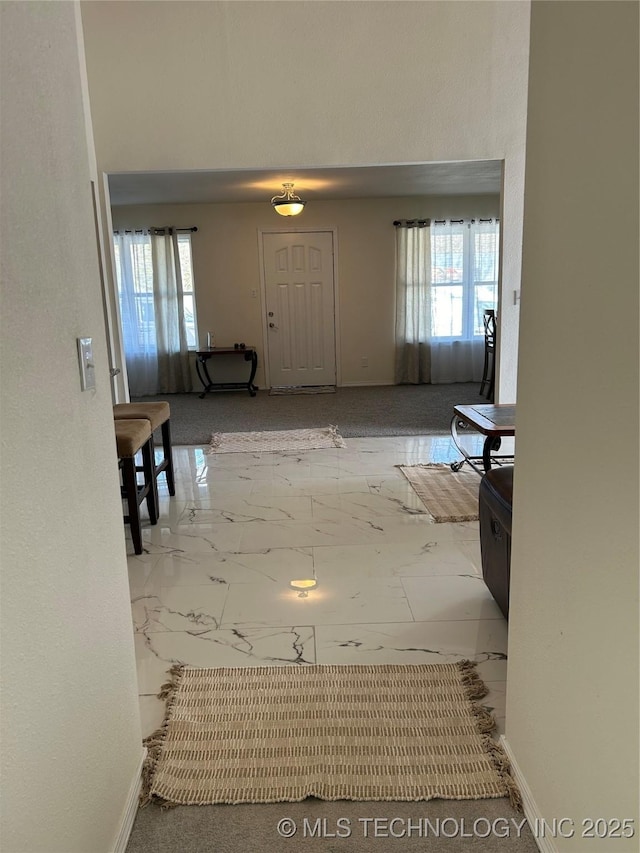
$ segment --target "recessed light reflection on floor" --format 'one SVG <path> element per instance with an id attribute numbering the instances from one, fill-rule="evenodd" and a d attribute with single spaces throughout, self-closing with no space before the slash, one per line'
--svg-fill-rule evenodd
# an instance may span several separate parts
<path id="1" fill-rule="evenodd" d="M 309 598 L 315 600 L 323 599 L 322 591 L 318 592 L 318 581 L 315 575 L 310 578 L 294 579 L 288 582 L 293 597 L 301 599 L 305 599 Z"/>
<path id="2" fill-rule="evenodd" d="M 301 597 L 308 595 L 308 591 L 315 589 L 317 586 L 317 578 L 310 578 L 306 579 L 290 580 L 289 585 L 291 588 L 299 593 Z"/>

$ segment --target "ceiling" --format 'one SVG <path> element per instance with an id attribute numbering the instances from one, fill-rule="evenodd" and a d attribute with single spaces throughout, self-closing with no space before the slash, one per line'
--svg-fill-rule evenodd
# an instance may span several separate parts
<path id="1" fill-rule="evenodd" d="M 112 206 L 140 204 L 177 203 L 217 203 L 262 202 L 282 192 L 282 185 L 286 180 L 295 183 L 294 191 L 306 200 L 327 200 L 435 195 L 462 195 L 499 194 L 501 189 L 501 161 L 494 160 L 312 169 L 271 170 L 207 171 L 113 173 L 108 176 Z"/>

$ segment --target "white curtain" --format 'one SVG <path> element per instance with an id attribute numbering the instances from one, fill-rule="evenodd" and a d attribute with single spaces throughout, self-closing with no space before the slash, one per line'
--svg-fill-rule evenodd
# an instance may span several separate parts
<path id="1" fill-rule="evenodd" d="M 484 333 L 483 316 L 486 309 L 496 310 L 499 254 L 499 225 L 497 220 L 466 220 L 453 221 L 404 220 L 396 222 L 396 340 L 395 383 L 445 383 L 482 381 L 484 361 Z"/>
<path id="2" fill-rule="evenodd" d="M 429 221 L 424 221 L 396 222 L 396 332 L 395 383 L 427 383 L 431 381 L 431 364 L 430 331 L 431 317 L 430 294 L 431 256 Z"/>
<path id="3" fill-rule="evenodd" d="M 483 315 L 486 308 L 496 309 L 499 254 L 499 223 L 495 220 L 472 220 L 434 222 L 432 229 L 432 277 L 433 281 L 432 310 L 431 383 L 436 383 L 481 382 L 484 363 L 484 336 Z"/>
<path id="4" fill-rule="evenodd" d="M 432 345 L 431 382 L 435 384 L 474 381 L 481 381 L 484 358 L 484 340 L 472 338 L 468 314 L 469 308 L 468 295 L 466 291 L 469 274 L 470 247 L 469 243 L 471 222 L 465 221 L 436 221 L 433 230 L 434 243 L 433 251 L 434 301 L 433 320 L 435 336 Z"/>
<path id="5" fill-rule="evenodd" d="M 431 383 L 436 384 L 462 382 L 480 382 L 483 376 L 484 356 L 484 339 L 480 340 L 465 340 L 438 342 L 433 341 L 431 353 Z"/>
<path id="6" fill-rule="evenodd" d="M 131 397 L 189 391 L 192 387 L 183 307 L 182 284 L 176 234 L 170 229 L 160 232 L 145 230 L 138 232 L 115 232 L 114 243 L 123 342 L 129 382 L 129 389 Z"/>
<path id="7" fill-rule="evenodd" d="M 154 300 L 157 354 L 158 364 L 158 393 L 171 393 L 192 390 L 191 374 L 184 314 L 182 280 L 178 248 L 177 235 L 172 229 L 168 229 L 163 233 L 154 233 L 151 238 L 152 252 L 152 264 L 154 276 Z"/>
<path id="8" fill-rule="evenodd" d="M 153 313 L 152 293 L 153 283 L 149 234 L 147 230 L 135 233 L 115 232 L 114 237 L 114 246 L 120 310 L 121 331 L 131 397 L 156 393 L 158 381 L 157 364 L 157 349 L 155 339 L 155 328 L 152 321 Z"/>

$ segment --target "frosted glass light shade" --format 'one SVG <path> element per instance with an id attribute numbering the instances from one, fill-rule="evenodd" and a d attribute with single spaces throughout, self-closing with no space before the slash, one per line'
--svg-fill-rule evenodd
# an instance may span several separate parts
<path id="1" fill-rule="evenodd" d="M 295 216 L 302 212 L 303 209 L 306 202 L 299 201 L 291 202 L 285 200 L 281 202 L 274 202 L 273 205 L 277 213 L 284 216 Z"/>

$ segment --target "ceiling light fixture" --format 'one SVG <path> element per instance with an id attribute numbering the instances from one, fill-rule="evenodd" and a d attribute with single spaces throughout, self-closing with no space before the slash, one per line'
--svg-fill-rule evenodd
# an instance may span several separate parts
<path id="1" fill-rule="evenodd" d="M 290 182 L 283 183 L 283 194 L 275 196 L 271 199 L 271 204 L 277 213 L 284 216 L 294 216 L 299 214 L 303 211 L 306 201 L 301 200 L 293 191 L 294 184 Z"/>

